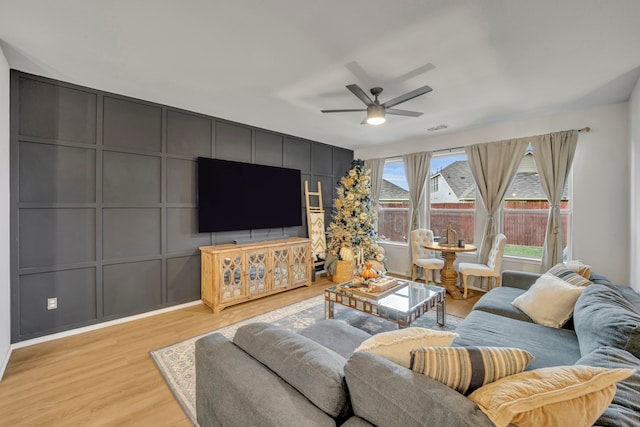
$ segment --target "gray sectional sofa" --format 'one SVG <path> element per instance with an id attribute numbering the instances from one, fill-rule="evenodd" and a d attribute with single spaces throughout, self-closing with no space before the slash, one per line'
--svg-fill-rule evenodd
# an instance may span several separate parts
<path id="1" fill-rule="evenodd" d="M 263 322 L 240 327 L 232 342 L 217 333 L 207 336 L 196 342 L 196 395 L 198 423 L 202 426 L 398 426 L 422 426 L 435 425 L 458 426 L 493 426 L 491 422 L 473 402 L 452 389 L 374 354 L 353 351 L 370 335 L 337 320 L 324 320 L 296 333 Z M 594 366 L 640 368 L 640 296 L 627 287 L 614 285 L 602 276 L 592 275 L 593 284 L 583 292 L 576 305 L 573 319 L 560 330 L 536 324 L 524 313 L 510 304 L 537 280 L 537 274 L 507 271 L 503 273 L 502 287 L 491 290 L 479 300 L 470 314 L 455 330 L 461 335 L 453 341 L 454 346 L 503 346 L 524 348 L 536 357 L 526 369 L 562 365 L 585 364 Z M 640 426 L 640 371 L 619 384 L 614 400 L 596 424 L 606 426 Z"/>

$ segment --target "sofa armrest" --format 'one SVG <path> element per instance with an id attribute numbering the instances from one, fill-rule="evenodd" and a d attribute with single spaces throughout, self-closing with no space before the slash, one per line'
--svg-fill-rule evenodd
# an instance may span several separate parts
<path id="1" fill-rule="evenodd" d="M 400 425 L 409 427 L 443 425 L 450 427 L 485 426 L 494 425 L 475 403 L 456 391 L 421 374 L 417 374 L 406 368 L 389 361 L 377 355 L 364 352 L 357 352 L 352 355 L 345 366 L 345 376 L 349 390 L 353 410 L 355 415 L 375 425 L 381 426 Z"/>
<path id="2" fill-rule="evenodd" d="M 316 426 L 335 426 L 335 420 L 320 410 L 294 388 L 219 333 L 215 333 L 197 340 L 195 346 L 196 384 L 196 409 L 198 422 L 201 427 L 235 425 L 257 425 L 271 427 L 311 425 Z"/>
<path id="3" fill-rule="evenodd" d="M 503 286 L 522 289 L 526 290 L 530 288 L 540 276 L 540 274 L 527 272 L 508 270 L 502 271 L 502 279 L 501 284 Z"/>

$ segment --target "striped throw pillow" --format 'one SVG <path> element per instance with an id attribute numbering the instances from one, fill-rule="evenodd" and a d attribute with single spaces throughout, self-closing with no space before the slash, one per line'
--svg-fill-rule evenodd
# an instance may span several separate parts
<path id="1" fill-rule="evenodd" d="M 575 286 L 579 286 L 583 287 L 588 286 L 592 284 L 592 282 L 584 278 L 584 277 L 568 268 L 562 263 L 560 263 L 550 268 L 547 272 L 554 275 L 559 278 Z"/>
<path id="2" fill-rule="evenodd" d="M 410 367 L 414 372 L 422 374 L 446 385 L 465 395 L 469 394 L 483 385 L 497 380 L 503 377 L 522 372 L 533 359 L 533 355 L 526 351 L 515 348 L 487 347 L 424 347 L 411 350 L 411 363 Z"/>

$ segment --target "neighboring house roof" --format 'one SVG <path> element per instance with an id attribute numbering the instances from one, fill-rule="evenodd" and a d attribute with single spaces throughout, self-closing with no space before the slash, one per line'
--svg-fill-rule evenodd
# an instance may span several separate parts
<path id="1" fill-rule="evenodd" d="M 542 187 L 531 156 L 528 153 L 505 196 L 505 200 L 547 200 L 546 195 Z M 471 172 L 468 162 L 460 160 L 452 163 L 438 172 L 432 175 L 432 178 L 440 175 L 444 179 L 455 194 L 458 200 L 475 200 L 475 181 Z M 405 200 L 409 199 L 409 192 L 389 181 L 383 179 L 379 200 Z M 568 199 L 568 182 L 563 191 L 563 199 Z"/>
<path id="2" fill-rule="evenodd" d="M 467 161 L 456 161 L 432 175 L 432 178 L 440 174 L 444 178 L 451 189 L 455 194 L 459 200 L 475 200 L 475 182 Z"/>
<path id="3" fill-rule="evenodd" d="M 527 154 L 509 189 L 505 197 L 506 200 L 546 200 L 547 196 L 542 188 L 531 154 Z M 475 200 L 475 182 L 467 161 L 457 161 L 444 168 L 433 176 L 441 175 L 447 182 L 459 200 Z M 568 199 L 568 182 L 563 191 L 563 199 Z"/>
<path id="4" fill-rule="evenodd" d="M 379 200 L 405 200 L 409 199 L 409 192 L 398 186 L 389 181 L 383 179 L 381 189 Z"/>

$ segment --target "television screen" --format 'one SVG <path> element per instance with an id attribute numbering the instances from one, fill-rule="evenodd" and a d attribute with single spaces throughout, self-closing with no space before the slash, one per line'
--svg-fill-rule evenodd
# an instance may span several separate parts
<path id="1" fill-rule="evenodd" d="M 198 157 L 198 216 L 199 232 L 212 232 L 298 226 L 302 225 L 301 177 L 300 170 Z"/>

